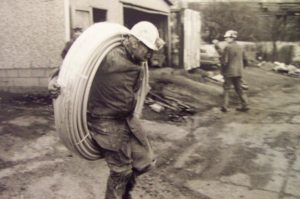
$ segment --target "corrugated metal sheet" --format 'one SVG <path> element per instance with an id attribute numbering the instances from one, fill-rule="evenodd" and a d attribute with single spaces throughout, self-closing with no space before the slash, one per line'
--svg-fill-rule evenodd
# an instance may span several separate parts
<path id="1" fill-rule="evenodd" d="M 120 0 L 120 2 L 134 6 L 136 6 L 149 9 L 158 11 L 166 13 L 168 13 L 170 12 L 170 8 L 167 2 L 163 0 Z"/>

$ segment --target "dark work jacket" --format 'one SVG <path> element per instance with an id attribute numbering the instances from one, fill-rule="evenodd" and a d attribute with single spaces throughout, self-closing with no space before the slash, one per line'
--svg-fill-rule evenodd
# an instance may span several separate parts
<path id="1" fill-rule="evenodd" d="M 225 48 L 222 54 L 221 60 L 221 64 L 222 66 L 221 71 L 224 77 L 241 77 L 243 72 L 244 64 L 246 61 L 246 57 L 244 52 L 241 46 L 234 41 L 234 42 L 228 44 Z"/>
<path id="2" fill-rule="evenodd" d="M 110 51 L 106 56 L 102 62 L 95 76 L 94 81 L 92 85 L 90 98 L 89 109 L 92 114 L 97 115 L 119 117 L 130 115 L 133 111 L 135 107 L 136 101 L 136 93 L 139 88 L 141 84 L 142 76 L 142 67 L 133 61 L 132 60 L 126 50 L 124 46 L 118 46 Z"/>
<path id="3" fill-rule="evenodd" d="M 128 124 L 126 125 L 139 141 L 146 146 L 149 145 L 147 136 L 138 119 L 133 116 L 133 112 L 136 104 L 136 96 L 137 92 L 140 87 L 143 77 L 143 73 L 142 68 L 139 64 L 135 62 L 127 51 L 125 47 L 121 45 L 111 50 L 106 56 L 102 62 L 96 74 L 92 85 L 88 109 L 90 113 L 88 114 L 95 118 L 89 121 L 90 129 L 95 129 L 97 135 L 101 134 L 100 139 L 98 135 L 97 142 L 98 142 L 102 148 L 118 151 L 121 146 L 123 135 L 119 134 L 122 129 L 118 130 L 117 126 L 124 129 L 124 125 L 116 125 L 116 121 L 123 121 Z M 101 117 L 104 120 L 101 122 Z"/>
<path id="4" fill-rule="evenodd" d="M 62 59 L 64 59 L 69 50 L 75 41 L 77 39 L 72 39 L 66 43 L 63 50 L 62 49 L 61 55 Z"/>

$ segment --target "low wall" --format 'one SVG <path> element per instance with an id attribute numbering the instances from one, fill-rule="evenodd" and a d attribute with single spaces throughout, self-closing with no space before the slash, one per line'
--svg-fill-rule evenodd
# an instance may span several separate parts
<path id="1" fill-rule="evenodd" d="M 0 68 L 0 91 L 3 91 L 15 93 L 45 93 L 47 92 L 47 88 L 49 77 L 55 69 L 56 68 L 16 68 L 12 69 Z"/>
<path id="2" fill-rule="evenodd" d="M 276 42 L 277 51 L 277 55 L 274 61 L 276 61 L 283 62 L 287 64 L 292 63 L 300 63 L 300 42 L 283 42 L 280 41 Z M 270 61 L 273 59 L 273 43 L 271 42 L 258 42 L 257 45 L 258 52 L 261 53 L 261 54 L 265 60 Z"/>
<path id="3" fill-rule="evenodd" d="M 60 0 L 0 0 L 0 16 L 1 20 L 0 27 L 0 87 L 0 91 L 19 92 L 41 92 L 47 90 L 47 81 L 50 71 L 61 64 L 62 60 L 60 55 L 65 43 L 65 24 L 64 1 Z"/>

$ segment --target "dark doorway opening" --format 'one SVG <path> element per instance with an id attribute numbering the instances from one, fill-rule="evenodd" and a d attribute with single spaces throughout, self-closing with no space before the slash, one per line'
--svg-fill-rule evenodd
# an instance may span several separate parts
<path id="1" fill-rule="evenodd" d="M 103 9 L 101 9 L 93 8 L 93 21 L 94 23 L 106 21 L 107 11 Z"/>
<path id="2" fill-rule="evenodd" d="M 163 35 L 165 34 L 163 34 L 166 30 L 165 26 L 167 25 L 167 16 L 158 14 L 154 14 L 141 11 L 133 9 L 128 8 L 124 8 L 124 25 L 128 28 L 130 28 L 135 24 L 140 21 L 149 21 L 154 24 L 156 25 Z"/>

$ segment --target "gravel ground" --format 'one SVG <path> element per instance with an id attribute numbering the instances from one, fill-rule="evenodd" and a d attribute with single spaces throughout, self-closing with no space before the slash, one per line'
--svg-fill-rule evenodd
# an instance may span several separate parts
<path id="1" fill-rule="evenodd" d="M 234 100 L 231 111 L 225 114 L 219 111 L 220 96 L 206 93 L 204 99 L 194 99 L 193 104 L 202 103 L 195 115 L 185 117 L 184 121 L 176 122 L 169 121 L 159 114 L 150 113 L 146 108 L 145 116 L 142 121 L 149 134 L 158 159 L 157 169 L 139 178 L 137 186 L 133 194 L 135 199 L 241 199 L 300 199 L 300 80 L 256 68 L 248 68 L 246 72 L 246 80 L 250 87 L 249 93 L 252 110 L 248 113 L 241 113 L 234 110 L 237 104 Z M 108 170 L 103 160 L 91 161 L 84 160 L 70 153 L 61 143 L 56 134 L 54 124 L 53 111 L 49 98 L 26 96 L 19 97 L 2 93 L 0 107 L 2 111 L 0 117 L 0 199 L 38 199 L 42 198 L 53 199 L 87 199 L 104 198 L 105 185 L 108 174 Z M 164 89 L 176 89 L 172 84 L 166 85 Z M 216 91 L 220 91 L 220 85 L 212 84 Z M 201 94 L 197 93 L 197 97 L 201 98 Z"/>

